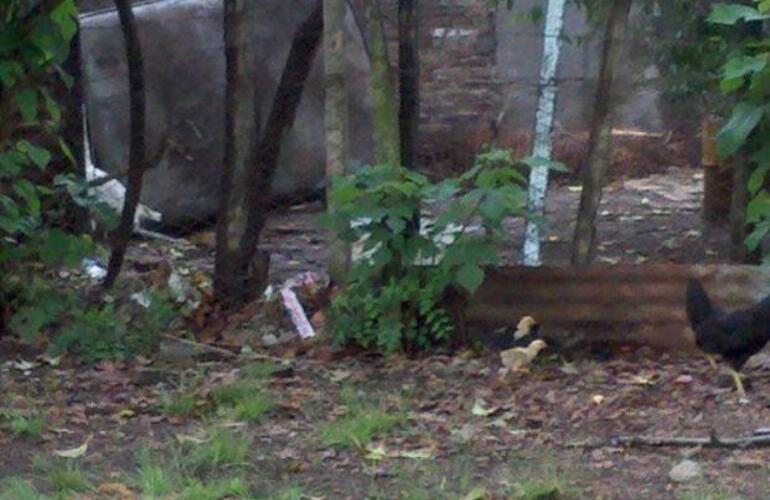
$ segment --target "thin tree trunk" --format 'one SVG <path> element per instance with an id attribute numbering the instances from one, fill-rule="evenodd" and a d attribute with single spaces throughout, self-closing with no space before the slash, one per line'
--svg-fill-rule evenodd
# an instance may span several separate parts
<path id="1" fill-rule="evenodd" d="M 549 0 L 545 22 L 543 54 L 540 77 L 541 94 L 539 100 L 536 116 L 535 135 L 533 149 L 533 156 L 550 160 L 552 153 L 552 134 L 555 110 L 555 104 L 558 88 L 555 79 L 559 61 L 566 0 Z M 523 264 L 529 266 L 539 266 L 541 262 L 541 253 L 539 221 L 545 214 L 545 199 L 548 183 L 548 168 L 538 167 L 531 170 L 529 180 L 528 209 L 531 215 L 527 221 L 523 249 Z"/>
<path id="2" fill-rule="evenodd" d="M 572 250 L 572 264 L 582 266 L 590 264 L 595 257 L 597 241 L 596 234 L 596 218 L 601 200 L 604 182 L 611 158 L 611 149 L 613 118 L 615 68 L 619 62 L 623 46 L 621 38 L 625 30 L 632 0 L 613 0 L 606 23 L 602 45 L 599 75 L 588 145 L 588 163 L 584 171 L 583 184 Z"/>
<path id="3" fill-rule="evenodd" d="M 241 296 L 231 298 L 230 304 L 245 303 L 261 294 L 266 289 L 269 267 L 269 255 L 257 251 L 259 240 L 271 210 L 271 185 L 276 169 L 284 134 L 292 125 L 301 99 L 304 87 L 322 37 L 323 29 L 323 15 L 322 0 L 318 1 L 312 12 L 295 34 L 261 139 L 258 146 L 253 168 L 249 169 L 245 183 L 246 189 L 245 197 L 247 217 L 247 222 L 243 236 L 240 241 L 240 249 L 234 257 L 233 269 L 240 271 L 243 277 L 240 288 Z"/>
<path id="4" fill-rule="evenodd" d="M 84 94 L 81 64 L 81 38 L 79 28 L 71 40 L 69 55 L 62 66 L 62 70 L 72 78 L 72 85 L 62 103 L 61 135 L 68 147 L 75 161 L 75 165 L 68 167 L 66 171 L 74 171 L 79 178 L 86 179 L 86 171 L 84 151 L 84 128 L 83 124 L 84 102 Z M 87 209 L 78 205 L 69 199 L 66 209 L 68 214 L 67 218 L 70 222 L 74 231 L 80 233 L 87 231 L 89 223 L 89 213 Z M 62 154 L 62 161 L 67 161 Z"/>
<path id="5" fill-rule="evenodd" d="M 370 78 L 370 92 L 373 102 L 373 125 L 375 145 L 375 157 L 378 164 L 401 165 L 401 145 L 398 103 L 396 99 L 394 84 L 383 23 L 383 16 L 377 0 L 353 0 L 351 7 L 357 19 L 371 67 Z"/>
<path id="6" fill-rule="evenodd" d="M 119 275 L 133 231 L 136 210 L 140 200 L 144 172 L 146 167 L 145 122 L 146 115 L 143 60 L 141 47 L 131 6 L 130 0 L 114 0 L 123 32 L 128 68 L 130 115 L 129 167 L 124 204 L 119 224 L 112 237 L 112 251 L 104 284 L 104 289 L 110 289 Z"/>
<path id="7" fill-rule="evenodd" d="M 419 50 L 419 0 L 398 0 L 399 78 L 399 113 L 401 157 L 402 166 L 412 169 L 416 168 L 419 128 L 419 118 L 420 96 L 419 85 L 420 73 Z"/>
<path id="8" fill-rule="evenodd" d="M 254 168 L 260 123 L 259 110 L 256 89 L 256 63 L 254 42 L 255 38 L 257 3 L 250 0 L 226 0 L 224 4 L 224 28 L 226 67 L 225 117 L 225 149 L 224 168 L 220 193 L 217 232 L 217 243 L 215 269 L 215 297 L 226 307 L 237 304 L 247 295 L 251 277 L 247 264 L 249 260 L 240 255 L 242 241 L 248 224 L 245 206 L 248 172 Z"/>
<path id="9" fill-rule="evenodd" d="M 701 118 L 701 153 L 700 163 L 704 171 L 703 191 L 703 217 L 705 222 L 709 224 L 725 223 L 729 219 L 732 193 L 733 173 L 730 159 L 720 160 L 716 151 L 716 136 L 718 132 L 718 121 L 708 111 L 704 111 Z"/>
<path id="10" fill-rule="evenodd" d="M 326 175 L 328 179 L 345 173 L 349 157 L 349 106 L 345 81 L 346 77 L 346 37 L 345 28 L 346 6 L 345 0 L 323 0 L 324 18 L 325 97 L 326 159 Z M 349 263 L 349 250 L 344 243 L 334 239 L 331 243 L 330 251 L 329 272 L 331 279 L 336 283 L 343 283 Z M 335 207 L 328 203 L 328 210 L 333 211 Z"/>

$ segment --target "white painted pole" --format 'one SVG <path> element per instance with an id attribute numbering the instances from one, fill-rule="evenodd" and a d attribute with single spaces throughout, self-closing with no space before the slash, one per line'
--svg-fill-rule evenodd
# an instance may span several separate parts
<path id="1" fill-rule="evenodd" d="M 549 0 L 544 31 L 544 42 L 540 80 L 541 94 L 539 98 L 536 120 L 533 156 L 550 160 L 552 152 L 552 133 L 554 121 L 555 103 L 558 88 L 555 81 L 560 52 L 566 0 Z M 548 182 L 548 170 L 545 166 L 531 169 L 529 184 L 528 207 L 532 218 L 527 221 L 523 251 L 523 264 L 529 266 L 541 266 L 540 233 L 538 223 L 545 215 L 545 199 Z"/>

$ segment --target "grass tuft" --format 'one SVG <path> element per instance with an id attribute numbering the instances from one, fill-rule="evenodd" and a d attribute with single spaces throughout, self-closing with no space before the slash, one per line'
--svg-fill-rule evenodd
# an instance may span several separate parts
<path id="1" fill-rule="evenodd" d="M 41 500 L 44 498 L 31 483 L 19 477 L 10 477 L 0 481 L 0 500 Z"/>
<path id="2" fill-rule="evenodd" d="M 363 448 L 375 438 L 388 432 L 403 420 L 403 416 L 399 414 L 391 414 L 375 408 L 358 408 L 354 412 L 335 421 L 324 424 L 321 430 L 321 439 L 327 445 L 359 448 Z"/>

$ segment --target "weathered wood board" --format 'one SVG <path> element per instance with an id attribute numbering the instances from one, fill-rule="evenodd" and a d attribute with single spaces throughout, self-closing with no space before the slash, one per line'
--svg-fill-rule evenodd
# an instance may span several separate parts
<path id="1" fill-rule="evenodd" d="M 615 342 L 673 350 L 694 350 L 694 337 L 687 321 L 685 309 L 685 292 L 687 280 L 692 276 L 701 279 L 716 305 L 729 309 L 749 306 L 770 293 L 770 268 L 753 266 L 656 264 L 652 265 L 630 265 L 577 267 L 543 267 L 535 268 L 519 266 L 494 269 L 472 299 L 467 315 L 470 327 L 490 330 L 504 326 L 514 326 L 523 315 L 532 315 L 540 322 L 546 335 L 569 337 L 579 336 L 586 342 Z"/>

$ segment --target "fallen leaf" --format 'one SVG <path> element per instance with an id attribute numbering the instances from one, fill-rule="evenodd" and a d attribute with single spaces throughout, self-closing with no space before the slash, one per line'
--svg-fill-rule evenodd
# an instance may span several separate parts
<path id="1" fill-rule="evenodd" d="M 137 498 L 137 495 L 128 488 L 125 484 L 121 483 L 103 483 L 98 488 L 98 494 L 123 499 L 132 499 Z"/>
<path id="2" fill-rule="evenodd" d="M 351 372 L 344 370 L 333 370 L 329 372 L 330 378 L 332 382 L 337 383 L 341 382 L 347 379 L 351 376 Z"/>
<path id="3" fill-rule="evenodd" d="M 692 383 L 693 379 L 693 377 L 689 375 L 684 374 L 679 376 L 674 380 L 674 384 L 685 385 Z"/>
<path id="4" fill-rule="evenodd" d="M 497 406 L 486 408 L 478 401 L 476 401 L 471 411 L 472 414 L 476 416 L 482 416 L 484 417 L 489 416 L 497 412 L 500 408 Z"/>
<path id="5" fill-rule="evenodd" d="M 63 450 L 56 450 L 52 453 L 56 456 L 63 458 L 78 458 L 83 456 L 87 453 L 88 447 L 88 443 L 91 439 L 89 436 L 83 444 L 75 448 Z"/>
<path id="6" fill-rule="evenodd" d="M 387 458 L 387 450 L 381 445 L 375 447 L 371 447 L 367 448 L 367 453 L 365 457 L 366 459 L 371 460 L 378 461 Z"/>
<path id="7" fill-rule="evenodd" d="M 199 445 L 206 443 L 208 439 L 195 436 L 189 435 L 176 434 L 175 437 L 179 443 L 183 444 L 184 443 L 190 443 L 194 444 Z"/>
<path id="8" fill-rule="evenodd" d="M 601 405 L 604 401 L 605 400 L 605 396 L 596 394 L 598 395 L 593 395 L 591 399 L 592 402 L 597 405 Z"/>
<path id="9" fill-rule="evenodd" d="M 17 362 L 13 363 L 13 367 L 18 370 L 24 372 L 29 371 L 39 366 L 37 363 L 29 361 L 22 360 Z"/>

